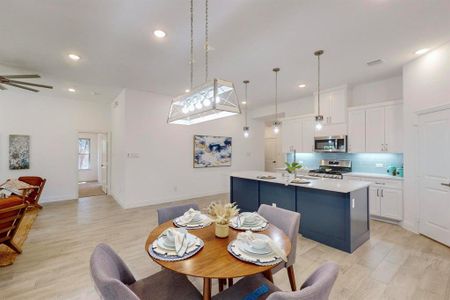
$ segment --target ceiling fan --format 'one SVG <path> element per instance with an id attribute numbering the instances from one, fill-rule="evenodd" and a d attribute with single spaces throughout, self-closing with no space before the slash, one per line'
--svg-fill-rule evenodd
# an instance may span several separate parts
<path id="1" fill-rule="evenodd" d="M 0 90 L 6 90 L 6 87 L 3 85 L 7 85 L 27 90 L 34 92 L 39 92 L 39 90 L 33 88 L 27 87 L 29 86 L 53 89 L 53 87 L 48 85 L 44 85 L 15 80 L 16 79 L 41 78 L 40 77 L 40 76 L 35 74 L 33 75 L 0 75 Z"/>

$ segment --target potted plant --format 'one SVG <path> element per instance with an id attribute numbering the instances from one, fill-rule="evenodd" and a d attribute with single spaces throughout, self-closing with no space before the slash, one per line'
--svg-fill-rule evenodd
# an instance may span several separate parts
<path id="1" fill-rule="evenodd" d="M 302 168 L 303 166 L 300 164 L 296 162 L 292 162 L 292 163 L 285 162 L 286 167 L 286 171 L 290 174 L 294 174 L 296 177 L 297 170 Z"/>
<path id="2" fill-rule="evenodd" d="M 215 235 L 220 238 L 224 238 L 228 237 L 229 233 L 229 223 L 231 219 L 239 213 L 239 209 L 237 208 L 236 203 L 227 203 L 225 204 L 213 202 L 208 206 L 207 210 L 212 219 L 215 223 Z"/>

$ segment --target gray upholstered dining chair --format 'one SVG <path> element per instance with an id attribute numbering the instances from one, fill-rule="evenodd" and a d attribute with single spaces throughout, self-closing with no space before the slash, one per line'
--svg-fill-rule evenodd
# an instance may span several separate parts
<path id="1" fill-rule="evenodd" d="M 288 256 L 288 261 L 284 263 L 280 264 L 272 270 L 272 273 L 276 273 L 283 268 L 287 268 L 287 271 L 292 291 L 297 290 L 296 283 L 295 274 L 293 266 L 296 258 L 297 238 L 299 230 L 300 222 L 300 214 L 292 211 L 263 204 L 258 208 L 258 213 L 266 219 L 284 232 L 289 238 L 291 243 L 291 251 Z"/>
<path id="2" fill-rule="evenodd" d="M 194 210 L 199 210 L 199 206 L 197 204 L 193 203 L 192 204 L 188 204 L 169 207 L 166 207 L 157 209 L 158 217 L 158 224 L 160 225 L 168 221 L 176 218 L 183 215 L 183 214 L 191 208 L 196 209 Z"/>
<path id="3" fill-rule="evenodd" d="M 272 283 L 260 274 L 244 278 L 239 281 L 233 286 L 226 290 L 214 296 L 211 300 L 222 300 L 243 299 L 250 294 L 254 294 L 257 289 L 264 285 L 268 286 L 268 292 L 261 295 L 258 299 L 275 300 L 328 300 L 330 293 L 338 275 L 339 268 L 335 263 L 329 262 L 321 266 L 312 273 L 302 285 L 299 291 L 290 291 L 286 292 L 282 291 Z"/>
<path id="4" fill-rule="evenodd" d="M 186 276 L 170 271 L 164 270 L 143 279 L 137 281 L 127 266 L 119 256 L 114 252 L 112 248 L 105 244 L 99 244 L 95 249 L 91 256 L 90 263 L 91 274 L 97 290 L 103 300 L 119 300 L 166 299 L 202 299 L 202 295 L 190 282 Z"/>

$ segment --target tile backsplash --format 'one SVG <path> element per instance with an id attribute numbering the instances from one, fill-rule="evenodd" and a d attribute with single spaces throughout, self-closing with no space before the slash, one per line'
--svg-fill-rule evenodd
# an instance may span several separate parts
<path id="1" fill-rule="evenodd" d="M 301 163 L 306 167 L 310 169 L 315 169 L 319 167 L 320 161 L 323 159 L 328 160 L 347 159 L 352 161 L 352 172 L 365 172 L 369 173 L 386 174 L 388 166 L 403 167 L 403 154 L 395 153 L 296 153 L 296 161 Z M 292 153 L 287 155 L 287 161 L 292 163 L 294 156 Z"/>

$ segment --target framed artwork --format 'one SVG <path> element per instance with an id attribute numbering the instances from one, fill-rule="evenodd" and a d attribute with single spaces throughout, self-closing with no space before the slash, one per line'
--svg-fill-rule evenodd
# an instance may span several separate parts
<path id="1" fill-rule="evenodd" d="M 222 167 L 226 167 L 231 166 L 232 156 L 232 137 L 214 136 L 198 135 L 194 135 L 194 159 L 193 164 L 194 168 Z"/>
<path id="2" fill-rule="evenodd" d="M 9 135 L 9 169 L 13 170 L 30 169 L 30 136 L 26 135 Z"/>

